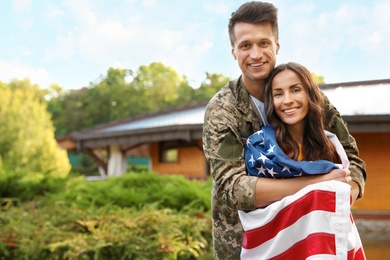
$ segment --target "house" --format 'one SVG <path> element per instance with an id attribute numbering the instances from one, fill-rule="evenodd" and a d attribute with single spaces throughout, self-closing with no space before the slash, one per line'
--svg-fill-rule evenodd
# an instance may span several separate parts
<path id="1" fill-rule="evenodd" d="M 162 174 L 180 174 L 192 178 L 207 178 L 210 174 L 209 167 L 202 152 L 202 133 L 203 117 L 207 101 L 196 104 L 160 111 L 116 121 L 72 132 L 57 139 L 60 146 L 69 150 L 75 149 L 85 151 L 91 155 L 100 166 L 106 176 L 118 176 L 126 171 L 126 157 L 133 156 L 148 156 L 150 160 L 150 170 Z M 390 201 L 386 198 L 390 197 L 390 79 L 326 84 L 319 86 L 338 110 L 346 122 L 351 133 L 355 138 L 358 144 L 361 158 L 366 161 L 368 176 L 365 197 L 354 204 L 355 210 L 390 211 Z"/>
<path id="2" fill-rule="evenodd" d="M 68 150 L 76 149 L 85 151 L 94 158 L 106 176 L 117 176 L 126 172 L 126 157 L 135 156 L 133 157 L 146 156 L 150 158 L 150 165 L 149 170 L 163 174 L 181 174 L 193 178 L 204 178 L 209 175 L 208 167 L 203 154 L 201 141 L 202 133 L 203 116 L 207 102 L 199 103 L 167 110 L 150 113 L 104 124 L 89 128 L 82 129 L 79 131 L 74 131 L 57 139 L 61 147 Z"/>

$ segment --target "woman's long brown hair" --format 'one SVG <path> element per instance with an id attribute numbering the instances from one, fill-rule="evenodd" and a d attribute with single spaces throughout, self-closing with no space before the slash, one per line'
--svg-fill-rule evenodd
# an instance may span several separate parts
<path id="1" fill-rule="evenodd" d="M 333 145 L 328 139 L 324 133 L 323 112 L 323 94 L 317 85 L 314 81 L 310 72 L 307 68 L 297 63 L 290 62 L 276 66 L 269 76 L 267 84 L 265 88 L 264 102 L 267 119 L 270 125 L 275 129 L 276 141 L 286 155 L 295 160 L 297 160 L 299 155 L 299 148 L 297 144 L 290 135 L 286 125 L 276 113 L 273 101 L 272 90 L 272 82 L 274 77 L 279 73 L 285 70 L 291 70 L 299 77 L 308 95 L 309 112 L 305 118 L 304 140 L 302 145 L 303 147 L 303 160 L 312 161 L 321 159 L 339 163 L 339 158 Z"/>

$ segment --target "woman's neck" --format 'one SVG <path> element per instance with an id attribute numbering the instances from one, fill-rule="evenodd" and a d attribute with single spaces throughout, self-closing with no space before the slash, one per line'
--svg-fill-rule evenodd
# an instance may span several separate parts
<path id="1" fill-rule="evenodd" d="M 303 143 L 304 130 L 304 126 L 300 124 L 296 124 L 294 125 L 289 125 L 288 128 L 289 133 L 293 139 L 297 144 L 302 145 Z"/>

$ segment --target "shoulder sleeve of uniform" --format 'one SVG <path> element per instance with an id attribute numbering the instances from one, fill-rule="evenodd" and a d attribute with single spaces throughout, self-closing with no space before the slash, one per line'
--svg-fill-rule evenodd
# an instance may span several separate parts
<path id="1" fill-rule="evenodd" d="M 211 168 L 211 172 L 214 182 L 213 197 L 232 208 L 237 209 L 255 209 L 254 193 L 257 178 L 246 174 L 244 158 L 243 157 L 243 150 L 244 146 L 241 131 L 245 131 L 246 125 L 242 125 L 239 120 L 243 117 L 239 115 L 235 102 L 226 102 L 231 94 L 228 92 L 220 91 L 209 103 L 206 108 L 204 119 L 203 132 L 203 150 L 206 158 Z"/>

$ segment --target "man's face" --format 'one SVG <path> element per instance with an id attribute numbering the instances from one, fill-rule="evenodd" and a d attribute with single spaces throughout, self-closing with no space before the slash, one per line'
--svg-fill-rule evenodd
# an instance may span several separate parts
<path id="1" fill-rule="evenodd" d="M 235 25 L 234 28 L 235 41 L 232 50 L 233 57 L 237 60 L 240 68 L 242 72 L 244 84 L 249 87 L 259 84 L 256 82 L 264 82 L 264 81 L 274 67 L 276 62 L 276 55 L 279 49 L 279 42 L 277 41 L 273 32 L 271 24 L 268 22 L 253 24 L 240 22 Z"/>

